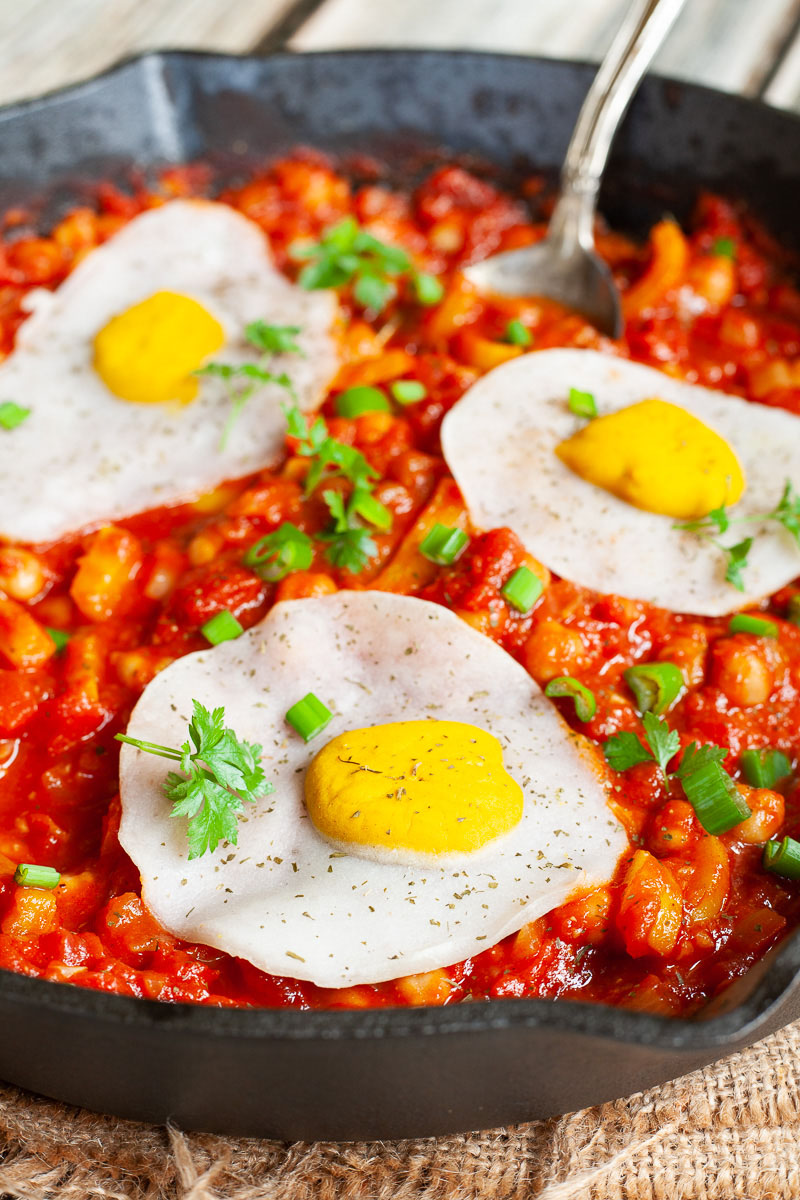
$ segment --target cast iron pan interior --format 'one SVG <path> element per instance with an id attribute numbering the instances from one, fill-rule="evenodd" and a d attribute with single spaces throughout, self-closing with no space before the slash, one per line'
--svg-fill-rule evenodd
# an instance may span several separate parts
<path id="1" fill-rule="evenodd" d="M 442 1009 L 321 1012 L 219 1010 L 123 998 L 0 972 L 0 1075 L 21 1086 L 89 1108 L 159 1122 L 171 1117 L 186 1128 L 297 1139 L 392 1138 L 490 1127 L 577 1109 L 649 1086 L 739 1049 L 799 1015 L 800 942 L 793 938 L 728 992 L 704 1020 L 684 1021 L 564 1001 L 524 1000 L 466 1004 Z M 200 158 L 216 163 L 223 178 L 245 175 L 249 163 L 275 157 L 303 143 L 352 159 L 355 153 L 375 155 L 395 180 L 412 183 L 445 153 L 495 167 L 510 178 L 532 168 L 556 170 L 593 69 L 581 64 L 472 53 L 385 51 L 251 58 L 164 53 L 133 60 L 86 84 L 0 112 L 0 206 L 37 202 L 44 221 L 85 196 L 92 181 L 126 177 L 132 168 Z M 617 227 L 640 232 L 666 211 L 686 217 L 701 183 L 746 199 L 775 235 L 797 246 L 799 120 L 766 107 L 696 87 L 652 78 L 646 81 L 619 136 L 603 200 L 604 213 Z"/>

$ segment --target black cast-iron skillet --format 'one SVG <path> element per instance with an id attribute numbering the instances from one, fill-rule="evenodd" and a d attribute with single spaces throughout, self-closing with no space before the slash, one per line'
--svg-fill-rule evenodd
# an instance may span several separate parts
<path id="1" fill-rule="evenodd" d="M 89 1108 L 157 1122 L 172 1118 L 186 1128 L 294 1139 L 394 1138 L 491 1127 L 572 1110 L 642 1089 L 731 1053 L 800 1016 L 800 941 L 794 937 L 732 988 L 698 1020 L 670 1019 L 570 1001 L 514 1000 L 439 1008 L 363 1011 L 221 1010 L 124 998 L 0 972 L 0 1076 L 26 1088 Z M 343 156 L 370 154 L 385 164 L 393 180 L 410 183 L 447 155 L 493 164 L 508 178 L 532 167 L 556 169 L 594 68 L 579 64 L 475 53 L 380 51 L 249 58 L 173 53 L 147 55 L 77 87 L 0 112 L 0 207 L 35 202 L 46 220 L 85 196 L 89 184 L 161 163 L 202 159 L 215 163 L 227 179 L 303 143 Z M 702 184 L 746 200 L 774 234 L 798 249 L 800 119 L 703 88 L 651 78 L 646 80 L 618 137 L 601 207 L 617 228 L 641 232 L 667 211 L 686 217 Z"/>

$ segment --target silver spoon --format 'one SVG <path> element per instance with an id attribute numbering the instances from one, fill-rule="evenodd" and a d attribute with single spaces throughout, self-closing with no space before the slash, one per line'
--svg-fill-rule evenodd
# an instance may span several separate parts
<path id="1" fill-rule="evenodd" d="M 532 246 L 499 254 L 466 268 L 464 274 L 480 291 L 515 296 L 545 295 L 583 313 L 601 332 L 619 338 L 624 327 L 619 295 L 608 268 L 595 251 L 593 227 L 601 178 L 615 134 L 639 82 L 686 0 L 637 0 L 631 6 L 600 67 L 583 104 L 568 147 L 560 179 L 560 192 L 545 239 Z"/>

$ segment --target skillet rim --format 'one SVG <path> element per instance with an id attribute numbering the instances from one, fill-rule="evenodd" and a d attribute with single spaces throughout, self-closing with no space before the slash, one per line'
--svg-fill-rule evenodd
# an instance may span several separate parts
<path id="1" fill-rule="evenodd" d="M 310 60 L 341 59 L 345 57 L 392 58 L 406 56 L 486 61 L 490 59 L 504 59 L 519 63 L 565 65 L 596 73 L 599 63 L 590 59 L 516 53 L 511 51 L 484 51 L 468 48 L 442 48 L 407 45 L 343 48 L 326 50 L 295 51 L 289 48 L 273 51 L 267 54 L 237 53 L 190 48 L 156 48 L 124 55 L 100 71 L 62 86 L 49 89 L 31 97 L 25 97 L 0 105 L 0 122 L 60 99 L 87 90 L 130 67 L 193 60 L 265 63 L 282 60 Z M 645 79 L 694 93 L 724 98 L 731 104 L 768 113 L 771 119 L 782 118 L 800 130 L 800 113 L 770 103 L 759 96 L 751 97 L 699 82 L 647 70 Z"/>
<path id="2" fill-rule="evenodd" d="M 541 1029 L 580 1035 L 656 1051 L 677 1052 L 735 1049 L 744 1041 L 755 1041 L 760 1027 L 800 986 L 800 927 L 751 968 L 764 973 L 746 999 L 725 1013 L 707 1018 L 666 1017 L 608 1005 L 565 999 L 506 999 L 439 1006 L 401 1007 L 350 1010 L 275 1008 L 217 1008 L 206 1005 L 123 996 L 28 976 L 0 967 L 0 1002 L 85 1017 L 130 1028 L 169 1028 L 170 1032 L 216 1037 L 297 1042 L 314 1040 L 345 1041 L 431 1037 L 516 1029 Z M 164 48 L 128 55 L 87 78 L 0 107 L 0 129 L 17 119 L 66 98 L 90 93 L 113 77 L 139 67 L 165 68 L 183 62 L 266 62 L 303 59 L 324 60 L 348 58 L 426 58 L 455 61 L 510 60 L 518 63 L 564 65 L 594 73 L 598 64 L 585 60 L 495 51 L 396 46 L 307 51 L 282 50 L 266 55 Z M 747 97 L 703 84 L 648 72 L 648 79 L 698 96 L 723 97 L 732 109 L 756 110 L 800 133 L 800 114 L 768 104 L 764 99 Z"/>

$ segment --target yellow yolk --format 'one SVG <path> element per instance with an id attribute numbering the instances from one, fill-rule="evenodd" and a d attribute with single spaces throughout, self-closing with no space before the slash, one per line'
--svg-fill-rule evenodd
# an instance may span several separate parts
<path id="1" fill-rule="evenodd" d="M 523 791 L 503 768 L 501 744 L 494 736 L 470 724 L 444 721 L 407 721 L 349 731 L 334 738 L 320 750 L 308 768 L 305 783 L 305 803 L 313 824 L 326 838 L 355 852 L 359 846 L 364 854 L 395 852 L 397 858 L 420 856 L 427 857 L 474 852 L 513 828 L 523 816 Z"/>
<path id="2" fill-rule="evenodd" d="M 576 474 L 641 509 L 683 520 L 702 517 L 718 506 L 734 504 L 742 495 L 745 485 L 743 472 L 735 453 L 722 437 L 683 408 L 656 398 L 650 398 L 591 421 L 577 433 L 556 446 L 556 454 Z"/>
<path id="3" fill-rule="evenodd" d="M 162 290 L 115 316 L 99 331 L 94 340 L 94 367 L 109 389 L 123 400 L 140 403 L 153 403 L 170 401 L 189 402 L 195 397 L 199 383 L 191 373 L 224 344 L 225 337 L 223 327 L 205 308 L 189 297 Z"/>

